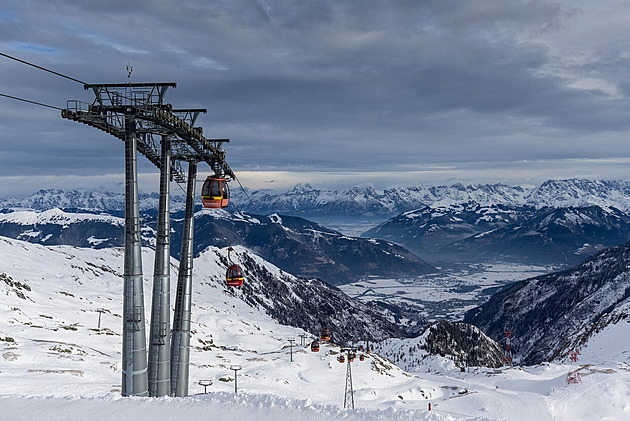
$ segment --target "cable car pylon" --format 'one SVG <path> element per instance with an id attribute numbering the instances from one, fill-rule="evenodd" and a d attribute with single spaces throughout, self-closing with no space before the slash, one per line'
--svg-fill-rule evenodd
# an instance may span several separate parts
<path id="1" fill-rule="evenodd" d="M 190 339 L 192 291 L 193 248 L 194 230 L 194 208 L 195 186 L 197 163 L 193 161 L 189 163 L 185 213 L 180 260 L 173 326 L 171 352 L 171 396 L 184 397 L 188 395 Z"/>
<path id="2" fill-rule="evenodd" d="M 76 100 L 68 100 L 66 108 L 61 109 L 61 117 L 99 129 L 123 141 L 125 153 L 125 235 L 123 289 L 123 305 L 122 396 L 162 396 L 168 382 L 168 365 L 172 352 L 168 352 L 169 326 L 168 310 L 170 298 L 168 285 L 170 281 L 169 265 L 170 239 L 168 195 L 168 181 L 183 183 L 185 179 L 179 161 L 189 162 L 187 206 L 185 226 L 191 230 L 183 235 L 179 278 L 174 321 L 178 321 L 176 339 L 187 350 L 175 352 L 180 364 L 186 364 L 177 370 L 176 380 L 170 379 L 171 387 L 177 396 L 186 396 L 188 387 L 188 345 L 185 338 L 186 327 L 190 340 L 190 294 L 192 286 L 192 256 L 194 204 L 194 187 L 197 163 L 202 161 L 208 163 L 217 176 L 237 178 L 225 161 L 225 152 L 221 146 L 230 139 L 205 139 L 202 127 L 195 127 L 197 116 L 206 109 L 175 109 L 163 100 L 169 87 L 176 88 L 176 83 L 131 83 L 132 65 L 127 65 L 128 83 L 88 84 L 80 80 L 0 52 L 2 56 L 73 81 L 82 84 L 85 90 L 92 90 L 96 98 L 91 104 Z M 149 362 L 147 358 L 139 208 L 138 197 L 137 156 L 138 151 L 160 170 L 160 203 L 154 275 L 154 294 L 152 302 Z M 224 192 L 221 196 L 220 207 L 228 206 L 229 190 L 225 182 Z M 50 108 L 56 107 L 0 93 L 2 96 Z M 161 150 L 156 145 L 154 135 L 162 136 Z"/>
<path id="3" fill-rule="evenodd" d="M 124 262 L 122 380 L 122 396 L 163 396 L 166 389 L 172 396 L 186 396 L 188 392 L 188 375 L 190 335 L 195 184 L 198 162 L 206 162 L 218 174 L 233 179 L 237 178 L 225 161 L 225 152 L 221 146 L 230 139 L 205 139 L 202 127 L 195 127 L 197 116 L 206 109 L 176 109 L 163 101 L 168 88 L 177 87 L 174 83 L 129 83 L 85 84 L 83 89 L 92 91 L 96 97 L 92 103 L 70 100 L 61 112 L 62 118 L 88 125 L 103 131 L 123 141 L 125 145 L 125 245 Z M 160 170 L 160 198 L 161 202 L 154 274 L 154 293 L 152 304 L 148 360 L 146 339 L 137 171 L 137 152 L 142 154 Z M 187 182 L 186 210 L 171 342 L 168 352 L 169 322 L 168 311 L 170 298 L 168 294 L 170 235 L 168 231 L 168 192 L 166 179 L 180 183 Z M 189 162 L 187 177 L 180 166 L 180 162 Z M 159 147 L 155 137 L 162 137 Z M 170 382 L 168 373 L 170 361 Z"/>
<path id="4" fill-rule="evenodd" d="M 169 199 L 171 171 L 171 144 L 170 139 L 166 134 L 162 139 L 162 165 L 160 173 L 160 186 L 154 270 L 152 304 L 149 343 L 149 361 L 148 365 L 149 375 L 149 396 L 159 397 L 169 395 L 171 391 L 170 381 L 171 377 L 170 308 L 170 203 Z"/>
<path id="5" fill-rule="evenodd" d="M 141 238 L 138 195 L 137 170 L 137 143 L 136 120 L 134 113 L 125 115 L 124 125 L 125 129 L 125 242 L 124 250 L 123 301 L 123 317 L 122 396 L 148 396 L 147 358 L 142 264 L 141 257 Z"/>

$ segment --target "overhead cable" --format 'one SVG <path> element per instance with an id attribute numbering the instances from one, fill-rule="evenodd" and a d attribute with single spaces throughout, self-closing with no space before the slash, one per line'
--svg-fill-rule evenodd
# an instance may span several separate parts
<path id="1" fill-rule="evenodd" d="M 63 110 L 64 109 L 58 107 L 38 102 L 25 99 L 5 94 L 0 93 L 0 96 L 5 97 L 12 99 L 29 103 L 41 106 L 59 110 Z"/>
<path id="2" fill-rule="evenodd" d="M 45 68 L 15 57 L 8 55 L 4 53 L 0 52 L 0 55 L 8 58 L 39 69 L 56 75 L 73 81 L 84 85 L 88 84 L 82 81 L 49 69 Z"/>

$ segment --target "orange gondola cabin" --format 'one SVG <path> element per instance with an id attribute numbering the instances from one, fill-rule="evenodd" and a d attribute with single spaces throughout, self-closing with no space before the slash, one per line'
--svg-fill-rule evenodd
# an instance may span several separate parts
<path id="1" fill-rule="evenodd" d="M 311 351 L 314 352 L 319 352 L 320 348 L 320 345 L 318 341 L 317 340 L 313 340 L 311 344 Z"/>
<path id="2" fill-rule="evenodd" d="M 209 177 L 205 181 L 202 188 L 201 193 L 202 206 L 205 208 L 223 208 L 227 207 L 229 202 L 230 192 L 227 179 L 220 177 Z"/>
<path id="3" fill-rule="evenodd" d="M 238 265 L 232 265 L 227 268 L 226 275 L 226 280 L 227 286 L 237 287 L 243 285 L 244 278 L 242 268 Z"/>
<path id="4" fill-rule="evenodd" d="M 323 328 L 325 329 L 321 329 L 320 334 L 320 340 L 326 342 L 330 341 L 330 330 L 327 328 Z"/>

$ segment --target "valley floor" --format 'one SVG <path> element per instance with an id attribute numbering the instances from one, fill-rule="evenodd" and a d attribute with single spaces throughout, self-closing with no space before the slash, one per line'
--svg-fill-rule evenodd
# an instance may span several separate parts
<path id="1" fill-rule="evenodd" d="M 460 264 L 441 267 L 439 273 L 429 274 L 414 278 L 392 279 L 369 278 L 338 287 L 346 294 L 365 302 L 380 300 L 413 308 L 429 322 L 444 320 L 456 321 L 462 320 L 465 312 L 486 302 L 497 290 L 514 282 L 548 273 L 554 270 L 553 267 L 506 263 L 476 263 L 474 264 Z"/>

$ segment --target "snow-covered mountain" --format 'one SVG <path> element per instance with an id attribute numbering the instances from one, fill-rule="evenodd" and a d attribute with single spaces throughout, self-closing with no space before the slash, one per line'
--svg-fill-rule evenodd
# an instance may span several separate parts
<path id="1" fill-rule="evenodd" d="M 603 208 L 591 205 L 587 207 L 545 208 L 539 210 L 530 218 L 485 231 L 451 243 L 439 249 L 445 255 L 456 256 L 464 261 L 485 260 L 495 260 L 525 263 L 564 265 L 574 265 L 602 249 L 624 243 L 630 239 L 630 215 L 614 208 Z"/>
<path id="2" fill-rule="evenodd" d="M 624 211 L 630 210 L 630 182 L 619 180 L 604 181 L 577 179 L 549 180 L 539 186 L 514 186 L 503 184 L 490 184 L 425 186 L 387 189 L 380 191 L 370 187 L 354 187 L 342 190 L 317 189 L 308 184 L 298 184 L 290 191 L 279 193 L 263 190 L 249 191 L 247 196 L 239 188 L 233 188 L 231 203 L 234 209 L 260 214 L 278 213 L 297 216 L 368 216 L 389 217 L 425 206 L 439 207 L 474 202 L 482 206 L 499 205 L 511 206 L 558 207 L 597 205 L 604 207 L 614 207 Z M 124 211 L 124 191 L 116 192 L 53 189 L 39 191 L 25 198 L 0 198 L 0 208 L 14 208 L 18 207 L 45 210 L 56 207 L 110 211 Z M 139 194 L 140 206 L 142 210 L 158 209 L 158 194 Z M 183 209 L 184 196 L 173 194 L 171 198 L 171 206 L 174 211 Z"/>
<path id="3" fill-rule="evenodd" d="M 630 182 L 621 180 L 602 181 L 578 179 L 570 179 L 566 180 L 550 180 L 545 182 L 526 196 L 526 203 L 538 207 L 586 207 L 590 205 L 595 205 L 604 208 L 613 207 L 621 210 L 627 213 L 630 212 Z"/>
<path id="4" fill-rule="evenodd" d="M 414 371 L 422 365 L 424 361 L 432 359 L 436 356 L 446 357 L 452 361 L 455 366 L 462 370 L 471 366 L 476 367 L 480 366 L 498 368 L 504 366 L 504 353 L 501 345 L 487 336 L 478 328 L 472 325 L 460 322 L 441 321 L 428 326 L 420 336 L 406 339 L 394 338 L 384 340 L 379 343 L 379 351 L 386 355 L 396 364 L 407 371 Z"/>
<path id="5" fill-rule="evenodd" d="M 274 194 L 266 192 L 252 192 L 251 196 L 257 207 L 263 213 L 278 211 L 285 214 L 313 216 L 324 215 L 354 216 L 385 216 L 397 214 L 427 205 L 447 205 L 464 203 L 472 201 L 483 204 L 519 204 L 524 202 L 528 190 L 519 186 L 510 186 L 502 184 L 464 186 L 460 183 L 449 186 L 422 186 L 406 188 L 395 188 L 378 191 L 371 187 L 355 187 L 344 190 L 334 190 L 316 189 L 307 184 L 296 186 L 293 190 L 280 194 Z M 237 201 L 236 206 L 248 209 L 250 205 L 246 202 Z"/>
<path id="6" fill-rule="evenodd" d="M 464 321 L 476 325 L 498 342 L 504 337 L 504 330 L 511 330 L 516 351 L 515 360 L 523 364 L 534 364 L 559 358 L 565 358 L 569 349 L 584 346 L 597 333 L 605 330 L 610 325 L 617 325 L 624 334 L 630 333 L 630 246 L 630 242 L 607 249 L 571 269 L 518 282 L 511 287 L 492 296 L 488 302 L 466 313 Z"/>
<path id="7" fill-rule="evenodd" d="M 124 189 L 118 192 L 76 189 L 78 190 L 45 189 L 36 192 L 24 198 L 0 198 L 0 208 L 4 209 L 13 208 L 21 208 L 39 210 L 47 210 L 55 208 L 113 212 L 125 212 L 125 200 Z M 145 211 L 157 209 L 159 204 L 159 195 L 155 193 L 139 193 L 139 208 Z M 173 194 L 171 198 L 171 208 L 174 211 L 185 209 L 185 196 Z"/>
<path id="8" fill-rule="evenodd" d="M 284 325 L 298 327 L 316 336 L 322 327 L 328 327 L 333 333 L 333 340 L 338 343 L 365 339 L 378 340 L 388 337 L 404 335 L 399 325 L 392 323 L 380 308 L 364 304 L 345 295 L 338 289 L 320 281 L 298 279 L 284 272 L 243 248 L 237 246 L 231 257 L 239 262 L 247 278 L 242 288 L 226 289 L 224 285 L 224 273 L 229 263 L 226 250 L 210 247 L 195 258 L 195 292 L 198 296 L 197 305 L 202 306 L 213 294 L 228 295 L 249 307 L 248 312 L 258 312 Z M 112 283 L 118 284 L 122 283 L 122 248 L 108 248 L 96 250 L 66 246 L 43 246 L 1 237 L 0 245 L 5 257 L 0 275 L 0 285 L 7 296 L 15 296 L 28 306 L 34 302 L 33 295 L 37 295 L 40 288 L 45 291 L 54 290 L 51 297 L 62 294 L 65 300 L 77 304 L 77 300 L 96 305 L 93 298 L 87 299 L 83 291 L 88 283 L 90 292 L 105 278 L 108 283 L 105 288 L 113 288 Z M 67 278 L 72 281 L 61 291 L 56 291 L 55 278 Z M 28 263 L 34 267 L 25 273 L 20 270 Z M 42 264 L 50 265 L 45 269 L 35 269 Z M 15 268 L 5 267 L 13 261 Z M 174 274 L 177 261 L 172 261 Z M 150 265 L 152 260 L 144 263 Z"/>
<path id="9" fill-rule="evenodd" d="M 549 265 L 573 265 L 602 249 L 620 244 L 630 239 L 630 214 L 611 207 L 602 207 L 595 205 L 580 207 L 538 208 L 530 206 L 482 205 L 473 202 L 448 206 L 426 207 L 413 211 L 406 212 L 383 223 L 362 234 L 364 237 L 379 238 L 398 243 L 425 259 L 455 262 L 488 262 L 497 261 Z"/>
<path id="10" fill-rule="evenodd" d="M 482 205 L 476 202 L 468 202 L 459 204 L 427 206 L 400 214 L 365 232 L 362 236 L 372 238 L 380 238 L 400 244 L 420 255 L 447 260 L 456 260 L 460 256 L 455 256 L 452 251 L 442 252 L 442 248 L 456 241 L 463 240 L 474 235 L 528 220 L 538 214 L 538 209 L 528 206 L 511 206 L 499 204 Z"/>
<path id="11" fill-rule="evenodd" d="M 309 185 L 298 185 L 292 190 L 285 193 L 271 193 L 264 191 L 256 191 L 249 193 L 260 213 L 269 213 L 278 212 L 290 215 L 358 215 L 391 216 L 428 206 L 438 208 L 475 202 L 481 206 L 503 205 L 508 207 L 529 206 L 538 208 L 547 207 L 582 207 L 590 205 L 597 205 L 603 207 L 613 207 L 626 211 L 630 211 L 630 182 L 620 180 L 604 181 L 577 179 L 549 180 L 539 186 L 515 186 L 503 184 L 483 184 L 463 185 L 459 183 L 448 186 L 420 186 L 405 188 L 395 188 L 379 191 L 369 187 L 355 187 L 344 190 L 316 189 Z M 238 192 L 234 202 L 239 209 L 252 211 L 250 202 Z"/>
<path id="12" fill-rule="evenodd" d="M 80 247 L 89 247 L 98 248 L 122 246 L 124 242 L 124 218 L 101 213 L 96 214 L 84 212 L 78 213 L 65 212 L 57 208 L 53 208 L 42 212 L 27 210 L 22 210 L 0 213 L 0 235 L 35 243 L 50 245 L 68 245 Z"/>
<path id="13" fill-rule="evenodd" d="M 352 282 L 368 276 L 392 277 L 413 276 L 436 272 L 437 270 L 401 246 L 388 241 L 347 236 L 302 218 L 273 214 L 268 216 L 254 215 L 243 212 L 232 213 L 221 210 L 203 210 L 197 213 L 195 224 L 195 248 L 199 251 L 210 245 L 224 247 L 233 244 L 244 245 L 270 262 L 295 275 L 308 278 L 316 277 L 334 285 Z M 181 232 L 181 220 L 174 219 L 172 225 L 175 232 Z M 173 237 L 173 246 L 178 250 L 180 238 Z"/>
<path id="14" fill-rule="evenodd" d="M 435 272 L 436 269 L 402 247 L 387 241 L 350 237 L 301 218 L 275 215 L 265 216 L 221 210 L 203 210 L 195 214 L 195 252 L 200 253 L 209 246 L 222 247 L 233 245 L 243 245 L 286 271 L 305 278 L 318 278 L 332 284 L 341 284 L 355 281 L 367 276 L 382 276 L 389 277 L 418 275 Z M 67 245 L 98 248 L 124 245 L 124 218 L 102 214 L 66 212 L 57 209 L 40 212 L 24 210 L 0 213 L 0 235 L 46 245 Z M 142 237 L 145 245 L 154 244 L 157 219 L 153 213 L 142 213 Z M 181 248 L 181 235 L 171 235 L 171 254 L 177 258 Z M 174 233 L 182 233 L 183 217 L 177 214 L 171 220 L 171 227 Z"/>

